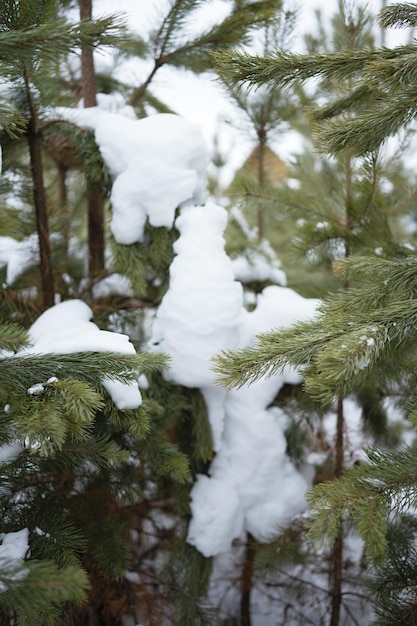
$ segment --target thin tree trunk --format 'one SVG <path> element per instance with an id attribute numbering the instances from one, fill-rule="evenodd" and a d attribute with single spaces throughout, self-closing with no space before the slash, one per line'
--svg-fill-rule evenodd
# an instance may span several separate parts
<path id="1" fill-rule="evenodd" d="M 84 107 L 90 107 L 97 105 L 96 91 L 96 80 L 92 47 L 87 45 L 83 45 L 81 51 L 81 72 L 82 94 L 84 102 Z M 92 20 L 92 0 L 79 0 L 80 20 Z"/>
<path id="2" fill-rule="evenodd" d="M 68 267 L 69 239 L 70 241 L 70 213 L 68 205 L 67 183 L 66 178 L 67 170 L 65 166 L 59 165 L 57 166 L 58 172 L 58 182 L 59 204 L 59 209 L 62 221 L 63 250 L 65 259 L 63 267 L 64 271 L 67 271 Z"/>
<path id="3" fill-rule="evenodd" d="M 90 185 L 88 192 L 88 231 L 89 253 L 89 274 L 90 278 L 96 278 L 104 273 L 105 263 L 104 219 L 104 200 L 100 189 L 94 185 Z"/>
<path id="4" fill-rule="evenodd" d="M 264 190 L 265 186 L 265 158 L 266 136 L 265 130 L 262 128 L 258 131 L 259 147 L 258 177 L 258 184 L 262 194 Z M 264 234 L 264 212 L 263 203 L 259 202 L 257 212 L 257 219 L 258 241 L 262 241 Z"/>
<path id="5" fill-rule="evenodd" d="M 330 626 L 339 626 L 342 595 L 343 561 L 343 535 L 341 531 L 334 541 L 331 555 L 332 561 L 331 581 L 332 587 L 331 591 L 332 595 L 332 611 L 331 615 Z M 335 478 L 339 477 L 343 471 L 344 459 L 344 418 L 343 399 L 339 398 L 337 406 L 336 448 L 335 453 Z"/>
<path id="6" fill-rule="evenodd" d="M 133 107 L 138 104 L 143 97 L 149 85 L 152 81 L 155 75 L 159 68 L 163 65 L 163 61 L 160 59 L 156 59 L 153 67 L 150 73 L 145 81 L 139 86 L 134 89 L 132 93 L 127 102 L 127 104 Z"/>
<path id="7" fill-rule="evenodd" d="M 241 589 L 241 626 L 251 626 L 251 594 L 253 586 L 254 564 L 255 559 L 254 538 L 248 533 L 246 538 L 245 557 L 242 570 Z"/>
<path id="8" fill-rule="evenodd" d="M 26 93 L 30 116 L 28 123 L 27 134 L 29 147 L 36 223 L 39 242 L 42 299 L 42 307 L 44 310 L 54 305 L 55 291 L 48 221 L 46 196 L 44 184 L 41 138 L 40 128 L 37 110 L 32 97 L 27 69 L 28 68 L 24 67 L 24 77 Z"/>
<path id="9" fill-rule="evenodd" d="M 12 626 L 12 619 L 13 619 L 14 622 L 14 618 L 10 618 L 9 616 L 3 613 L 1 613 L 0 618 L 0 626 Z"/>
<path id="10" fill-rule="evenodd" d="M 90 278 L 95 278 L 104 272 L 105 264 L 104 210 L 104 200 L 100 189 L 95 185 L 88 185 L 88 239 L 89 261 L 89 274 Z M 84 45 L 81 51 L 81 76 L 82 95 L 84 102 L 84 107 L 92 107 L 97 105 L 96 90 L 96 79 L 92 47 Z M 91 19 L 92 15 L 92 0 L 79 0 L 80 19 Z"/>
<path id="11" fill-rule="evenodd" d="M 332 569 L 331 573 L 332 595 L 332 610 L 330 626 L 339 626 L 342 598 L 343 568 L 343 532 L 341 529 L 339 534 L 335 539 L 332 550 Z M 342 474 L 344 465 L 344 411 L 343 398 L 339 397 L 337 404 L 336 445 L 335 452 L 335 464 L 334 475 L 336 479 Z M 350 154 L 347 153 L 345 159 L 345 220 L 350 230 L 354 227 L 354 223 L 352 219 L 353 209 L 352 182 L 352 163 Z M 344 243 L 345 249 L 345 258 L 348 258 L 352 253 L 350 240 L 346 239 Z M 351 33 L 350 50 L 354 50 L 354 34 Z M 347 278 L 344 282 L 343 288 L 347 289 L 349 285 Z"/>

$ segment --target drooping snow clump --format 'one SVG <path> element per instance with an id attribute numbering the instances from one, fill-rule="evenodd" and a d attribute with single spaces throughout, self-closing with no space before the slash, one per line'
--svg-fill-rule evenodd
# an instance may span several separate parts
<path id="1" fill-rule="evenodd" d="M 246 530 L 262 541 L 277 535 L 280 528 L 305 507 L 304 494 L 309 485 L 287 456 L 285 435 L 286 419 L 281 410 L 267 408 L 284 382 L 297 382 L 300 378 L 292 371 L 229 393 L 215 385 L 211 359 L 223 349 L 249 346 L 257 333 L 279 326 L 286 326 L 299 319 L 311 317 L 317 305 L 317 300 L 306 300 L 290 289 L 270 286 L 258 297 L 256 309 L 250 314 L 243 308 L 243 287 L 235 280 L 231 259 L 225 254 L 223 234 L 227 216 L 224 208 L 211 204 L 182 210 L 175 224 L 180 233 L 174 249 L 176 255 L 170 269 L 170 286 L 157 313 L 150 345 L 153 350 L 168 353 L 172 360 L 172 369 L 165 375 L 176 383 L 200 388 L 207 404 L 216 455 L 207 476 L 199 475 L 191 493 L 192 518 L 187 540 L 206 556 L 214 556 L 229 549 L 233 540 Z"/>
<path id="2" fill-rule="evenodd" d="M 135 354 L 135 349 L 128 336 L 120 333 L 101 330 L 91 321 L 93 314 L 89 306 L 80 300 L 69 300 L 56 305 L 45 311 L 29 329 L 29 336 L 33 345 L 20 352 L 17 356 L 30 353 L 35 354 L 69 354 L 79 352 L 111 352 L 123 354 Z M 102 379 L 103 385 L 119 409 L 136 409 L 143 403 L 137 382 L 125 383 L 106 379 Z"/>
<path id="3" fill-rule="evenodd" d="M 133 119 L 121 114 L 108 112 L 97 107 L 84 109 L 59 109 L 60 114 L 82 126 L 90 127 L 95 132 L 95 138 L 113 181 L 111 196 L 112 211 L 111 230 L 117 242 L 126 245 L 144 241 L 144 230 L 147 219 L 152 226 L 172 228 L 174 222 L 176 209 L 187 204 L 199 204 L 203 201 L 205 192 L 206 170 L 209 160 L 208 150 L 198 128 L 177 115 L 169 114 L 160 114 L 141 119 Z"/>

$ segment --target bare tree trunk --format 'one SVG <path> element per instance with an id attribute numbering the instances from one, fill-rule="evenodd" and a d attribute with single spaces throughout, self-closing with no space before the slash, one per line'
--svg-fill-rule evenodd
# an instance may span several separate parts
<path id="1" fill-rule="evenodd" d="M 88 239 L 89 261 L 89 272 L 90 278 L 95 278 L 104 272 L 105 262 L 104 212 L 104 200 L 100 189 L 95 185 L 89 185 L 88 190 Z M 82 94 L 84 102 L 84 107 L 91 107 L 97 105 L 96 92 L 96 79 L 92 47 L 84 45 L 81 50 Z M 92 15 L 92 0 L 79 0 L 80 19 L 91 19 Z"/>
<path id="2" fill-rule="evenodd" d="M 266 137 L 266 133 L 264 128 L 258 129 L 259 149 L 258 176 L 258 183 L 262 193 L 264 191 L 266 182 L 265 177 L 265 159 Z M 258 241 L 262 241 L 264 234 L 264 212 L 263 203 L 258 202 L 257 219 Z"/>
<path id="3" fill-rule="evenodd" d="M 332 595 L 332 611 L 331 615 L 330 626 L 339 626 L 342 595 L 343 561 L 343 535 L 341 531 L 334 541 L 331 555 L 332 561 L 331 581 L 332 587 L 331 591 Z M 339 477 L 343 471 L 344 459 L 344 418 L 343 399 L 339 398 L 337 406 L 336 448 L 335 453 L 335 478 Z"/>
<path id="4" fill-rule="evenodd" d="M 1 613 L 0 616 L 0 626 L 12 626 L 12 619 L 14 622 L 14 618 L 12 618 L 4 613 Z"/>
<path id="5" fill-rule="evenodd" d="M 335 539 L 332 550 L 332 569 L 331 573 L 332 595 L 332 610 L 330 626 L 339 626 L 342 600 L 343 566 L 343 532 L 341 528 L 339 535 Z M 337 478 L 342 474 L 344 465 L 344 409 L 343 398 L 339 397 L 337 403 L 337 415 L 334 476 Z M 352 218 L 353 210 L 352 183 L 352 165 L 351 156 L 347 154 L 345 160 L 345 217 L 350 229 L 352 229 L 354 222 Z M 345 258 L 349 258 L 352 252 L 350 240 L 345 239 Z M 349 286 L 348 280 L 345 279 L 343 287 L 346 290 Z M 354 50 L 354 39 L 351 40 L 350 50 Z"/>
<path id="6" fill-rule="evenodd" d="M 83 45 L 81 51 L 81 72 L 82 94 L 84 101 L 84 107 L 91 107 L 97 105 L 96 92 L 96 80 L 92 47 L 87 45 Z M 79 0 L 80 20 L 92 20 L 92 0 Z"/>
<path id="7" fill-rule="evenodd" d="M 242 592 L 241 597 L 241 626 L 251 626 L 251 595 L 253 584 L 255 554 L 254 543 L 254 538 L 248 533 L 246 538 L 245 555 L 242 571 L 241 588 Z"/>
<path id="8" fill-rule="evenodd" d="M 32 96 L 27 68 L 24 66 L 24 76 L 26 93 L 30 117 L 28 123 L 27 134 L 29 147 L 36 224 L 39 241 L 40 263 L 42 298 L 42 307 L 44 310 L 54 305 L 55 301 L 55 290 L 52 263 L 51 248 L 48 223 L 47 203 L 44 183 L 41 138 L 40 128 L 37 109 Z"/>
<path id="9" fill-rule="evenodd" d="M 70 242 L 70 213 L 68 205 L 67 183 L 66 178 L 67 170 L 65 166 L 57 165 L 58 175 L 59 208 L 62 219 L 62 233 L 63 241 L 64 263 L 63 268 L 66 272 L 68 268 L 69 240 Z"/>

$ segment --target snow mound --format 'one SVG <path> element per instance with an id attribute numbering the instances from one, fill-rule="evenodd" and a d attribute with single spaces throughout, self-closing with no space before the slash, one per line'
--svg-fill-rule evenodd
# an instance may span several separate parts
<path id="1" fill-rule="evenodd" d="M 61 115 L 80 125 L 91 128 L 95 134 L 95 138 L 113 181 L 111 200 L 113 212 L 110 227 L 117 242 L 126 245 L 144 241 L 144 230 L 147 219 L 152 226 L 170 228 L 174 224 L 176 208 L 190 204 L 199 204 L 203 201 L 209 153 L 199 129 L 175 114 L 158 114 L 142 119 L 132 119 L 123 114 L 109 112 L 97 107 L 83 109 L 58 109 Z"/>
<path id="2" fill-rule="evenodd" d="M 312 317 L 318 304 L 318 300 L 307 300 L 288 288 L 273 286 L 267 288 L 258 296 L 256 309 L 249 314 L 244 308 L 242 285 L 235 280 L 232 262 L 225 252 L 223 235 L 227 214 L 223 208 L 213 204 L 183 209 L 175 224 L 181 234 L 175 245 L 176 255 L 170 269 L 170 286 L 156 315 L 151 341 L 151 350 L 170 354 L 173 368 L 165 375 L 172 381 L 191 387 L 200 387 L 207 405 L 216 455 L 207 476 L 200 475 L 192 489 L 191 496 L 192 519 L 189 526 L 188 541 L 207 557 L 227 551 L 232 543 L 245 529 L 261 540 L 271 539 L 296 514 L 305 508 L 304 494 L 309 485 L 286 454 L 285 417 L 278 409 L 268 409 L 270 403 L 285 382 L 298 383 L 301 379 L 293 370 L 286 370 L 283 374 L 228 393 L 214 384 L 214 374 L 211 368 L 213 356 L 225 349 L 251 345 L 257 333 Z"/>
<path id="3" fill-rule="evenodd" d="M 101 330 L 91 320 L 93 313 L 89 306 L 80 300 L 69 300 L 56 305 L 45 311 L 29 329 L 29 334 L 32 344 L 30 348 L 20 352 L 17 356 L 28 353 L 35 354 L 69 354 L 79 352 L 112 352 L 122 354 L 135 354 L 135 349 L 128 336 L 120 333 Z M 119 409 L 135 409 L 141 405 L 142 399 L 137 382 L 125 383 L 106 379 L 102 379 L 103 385 Z"/>

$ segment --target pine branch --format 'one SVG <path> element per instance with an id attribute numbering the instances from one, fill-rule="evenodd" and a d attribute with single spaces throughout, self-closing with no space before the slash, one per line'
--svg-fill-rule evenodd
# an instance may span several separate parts
<path id="1" fill-rule="evenodd" d="M 333 540 L 339 532 L 341 524 L 346 515 L 354 519 L 357 530 L 365 541 L 368 555 L 373 559 L 379 560 L 385 553 L 387 549 L 386 535 L 389 523 L 393 515 L 400 515 L 402 511 L 416 506 L 417 502 L 416 490 L 417 478 L 416 444 L 395 451 L 372 449 L 367 450 L 368 461 L 345 471 L 341 477 L 333 481 L 316 485 L 307 495 L 307 500 L 312 510 L 311 536 L 316 539 Z"/>
<path id="2" fill-rule="evenodd" d="M 221 48 L 223 49 L 235 45 L 241 45 L 245 43 L 248 37 L 248 31 L 260 25 L 267 23 L 276 13 L 281 4 L 281 0 L 272 2 L 263 0 L 238 7 L 218 25 L 214 26 L 208 31 L 186 45 L 179 48 L 174 54 L 180 57 L 187 51 L 192 52 L 202 59 L 202 66 L 207 68 L 212 66 L 211 55 Z M 174 58 L 169 61 L 175 65 L 179 64 Z"/>
<path id="3" fill-rule="evenodd" d="M 30 534 L 31 557 L 33 560 L 52 561 L 60 568 L 70 566 L 79 568 L 79 556 L 86 548 L 86 540 L 79 528 L 77 528 L 73 520 L 67 520 L 67 511 L 57 511 L 55 505 L 56 501 L 45 489 L 41 491 L 42 498 L 40 502 L 36 500 L 28 508 L 27 515 L 34 528 Z M 10 511 L 13 517 L 18 517 L 20 513 Z"/>
<path id="4" fill-rule="evenodd" d="M 314 109 L 311 113 L 312 120 L 320 121 L 340 115 L 355 106 L 356 107 L 361 104 L 365 103 L 373 97 L 373 93 L 369 84 L 365 83 L 360 85 L 345 95 L 323 106 Z"/>
<path id="5" fill-rule="evenodd" d="M 371 372 L 389 352 L 413 342 L 417 325 L 417 286 L 416 275 L 417 259 L 391 260 L 358 257 L 348 259 L 339 266 L 347 278 L 361 277 L 360 287 L 340 291 L 323 301 L 314 320 L 295 324 L 290 328 L 257 335 L 258 343 L 248 349 L 225 351 L 214 359 L 214 370 L 219 376 L 218 381 L 228 388 L 237 387 L 279 373 L 287 366 L 300 369 L 305 374 L 307 388 L 326 403 L 331 401 L 335 395 L 345 395 L 351 391 L 355 383 L 368 376 Z"/>
<path id="6" fill-rule="evenodd" d="M 87 461 L 92 464 L 104 469 L 114 467 L 115 465 L 127 462 L 130 456 L 130 452 L 123 449 L 108 437 L 95 435 L 94 437 L 82 442 L 67 442 L 62 446 L 61 450 L 57 451 L 50 461 L 46 460 L 47 466 L 52 471 L 54 467 L 60 469 L 77 469 Z"/>
<path id="7" fill-rule="evenodd" d="M 379 12 L 378 20 L 382 28 L 395 27 L 399 28 L 410 27 L 417 27 L 417 8 L 415 3 L 400 3 L 385 7 Z"/>
<path id="8" fill-rule="evenodd" d="M 78 607 L 86 601 L 86 594 L 89 584 L 86 573 L 79 567 L 72 567 L 58 568 L 53 562 L 25 562 L 21 567 L 15 567 L 14 575 L 0 571 L 0 581 L 5 587 L 0 596 L 0 606 L 7 611 L 9 608 L 17 613 L 18 622 L 30 626 L 34 626 L 40 623 L 45 624 L 45 626 L 54 624 L 59 614 L 59 610 L 65 603 L 70 602 Z"/>
<path id="9" fill-rule="evenodd" d="M 153 38 L 154 58 L 154 65 L 145 81 L 133 91 L 128 102 L 133 106 L 139 103 L 160 67 L 167 64 L 192 70 L 198 74 L 213 68 L 212 54 L 222 49 L 247 42 L 250 30 L 264 24 L 274 16 L 281 6 L 281 0 L 259 0 L 248 5 L 239 5 L 223 21 L 197 37 L 181 41 L 179 34 L 186 23 L 191 21 L 193 12 L 203 5 L 206 0 L 175 0 Z"/>
<path id="10" fill-rule="evenodd" d="M 358 311 L 352 304 L 349 292 L 340 296 L 333 308 L 331 301 L 326 301 L 321 308 L 321 314 L 316 320 L 309 323 L 295 324 L 288 329 L 257 335 L 258 342 L 252 347 L 241 350 L 225 352 L 214 359 L 214 370 L 219 374 L 218 381 L 228 388 L 237 387 L 280 373 L 288 366 L 298 369 L 304 375 L 306 388 L 315 397 L 325 404 L 331 403 L 335 397 L 345 396 L 353 390 L 355 385 L 365 381 L 388 353 L 413 340 L 414 334 L 409 330 L 417 326 L 417 306 L 414 299 L 389 302 L 382 308 Z M 343 308 L 343 301 L 348 304 Z"/>
<path id="11" fill-rule="evenodd" d="M 364 308 L 368 307 L 371 302 L 381 302 L 386 299 L 387 294 L 391 294 L 392 299 L 398 299 L 399 294 L 407 293 L 412 297 L 415 292 L 417 297 L 416 277 L 417 267 L 417 258 L 410 256 L 398 259 L 394 258 L 388 259 L 372 256 L 357 256 L 345 259 L 334 268 L 340 276 L 349 282 L 354 281 L 361 284 L 362 288 L 356 301 L 352 303 L 353 308 L 359 305 L 360 298 L 365 298 Z M 385 286 L 381 290 L 381 284 Z"/>
<path id="12" fill-rule="evenodd" d="M 358 155 L 376 150 L 387 138 L 396 134 L 404 127 L 411 123 L 417 113 L 417 98 L 413 87 L 403 88 L 402 91 L 390 99 L 379 96 L 374 101 L 372 106 L 367 112 L 352 118 L 333 122 L 331 121 L 319 128 L 319 139 L 322 149 L 331 154 L 336 154 L 348 148 L 352 154 Z"/>
<path id="13" fill-rule="evenodd" d="M 159 28 L 153 37 L 153 41 L 155 56 L 159 57 L 165 55 L 170 44 L 175 40 L 176 34 L 184 25 L 191 11 L 200 7 L 206 0 L 173 0 L 170 9 L 163 19 Z"/>
<path id="14" fill-rule="evenodd" d="M 239 388 L 246 384 L 250 384 L 264 377 L 269 377 L 283 372 L 284 368 L 289 365 L 293 367 L 304 367 L 312 362 L 319 349 L 325 345 L 329 339 L 339 336 L 343 332 L 339 330 L 335 333 L 324 331 L 320 322 L 315 322 L 294 324 L 291 328 L 257 335 L 257 342 L 254 346 L 240 350 L 225 351 L 213 359 L 214 365 L 213 369 L 218 375 L 217 381 L 229 389 L 235 387 Z"/>
<path id="15" fill-rule="evenodd" d="M 15 108 L 8 102 L 0 100 L 0 125 L 9 136 L 14 139 L 20 136 L 24 131 L 27 125 L 27 121 L 22 114 L 22 112 Z"/>
<path id="16" fill-rule="evenodd" d="M 155 371 L 159 371 L 167 366 L 169 359 L 164 355 L 141 353 L 130 355 L 107 353 L 95 353 L 86 352 L 60 355 L 53 354 L 31 355 L 19 354 L 14 357 L 6 357 L 0 360 L 0 372 L 5 385 L 8 384 L 10 389 L 25 391 L 33 384 L 46 381 L 53 376 L 60 378 L 77 378 L 93 384 L 104 378 L 122 382 L 135 381 L 140 370 L 144 373 Z"/>
<path id="17" fill-rule="evenodd" d="M 29 339 L 26 331 L 19 325 L 12 323 L 4 323 L 0 325 L 0 350 L 16 352 L 24 347 L 29 345 Z"/>
<path id="18" fill-rule="evenodd" d="M 415 45 L 399 46 L 393 49 L 371 50 L 356 50 L 326 54 L 303 55 L 278 51 L 266 57 L 241 53 L 234 51 L 226 51 L 215 54 L 216 71 L 233 85 L 244 82 L 253 87 L 264 85 L 286 86 L 313 78 L 328 79 L 339 81 L 354 79 L 364 71 L 372 61 L 383 63 L 410 54 L 415 53 L 417 49 Z"/>
<path id="19" fill-rule="evenodd" d="M 78 52 L 82 44 L 94 46 L 113 45 L 117 44 L 123 37 L 120 32 L 124 24 L 121 19 L 113 16 L 99 20 L 82 22 L 78 24 L 69 24 L 65 21 L 57 21 L 52 24 L 42 24 L 17 30 L 0 30 L 0 60 L 9 63 L 16 60 L 32 60 L 36 56 L 42 54 L 45 58 L 56 59 L 57 54 L 66 54 Z"/>

